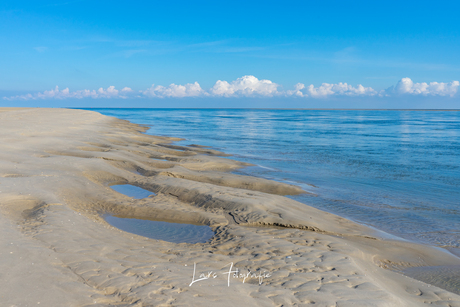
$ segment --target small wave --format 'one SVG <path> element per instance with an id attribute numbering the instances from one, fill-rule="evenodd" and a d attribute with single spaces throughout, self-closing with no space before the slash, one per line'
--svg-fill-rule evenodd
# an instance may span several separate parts
<path id="1" fill-rule="evenodd" d="M 258 164 L 255 166 L 261 167 L 259 168 L 269 169 L 267 170 L 278 171 L 276 169 L 264 166 Z"/>

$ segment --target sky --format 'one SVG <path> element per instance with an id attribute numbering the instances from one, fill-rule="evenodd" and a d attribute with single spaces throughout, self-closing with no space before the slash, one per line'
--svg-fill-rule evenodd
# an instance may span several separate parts
<path id="1" fill-rule="evenodd" d="M 401 108 L 460 109 L 460 17 L 460 1 L 305 1 L 167 1 L 43 0 L 39 1 L 1 0 L 0 5 L 0 106 L 75 107 L 202 107 L 337 108 Z"/>

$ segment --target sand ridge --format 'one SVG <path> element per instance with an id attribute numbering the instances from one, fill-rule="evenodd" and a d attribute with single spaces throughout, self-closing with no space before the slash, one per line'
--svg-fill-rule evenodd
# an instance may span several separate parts
<path id="1" fill-rule="evenodd" d="M 0 109 L 0 228 L 5 235 L 0 239 L 0 301 L 2 306 L 27 306 L 39 304 L 47 306 L 232 306 L 236 304 L 251 306 L 419 306 L 426 304 L 441 306 L 460 306 L 460 296 L 398 274 L 397 270 L 405 267 L 435 265 L 458 265 L 460 259 L 442 250 L 407 242 L 386 239 L 381 233 L 337 216 L 317 210 L 282 196 L 302 193 L 299 187 L 248 176 L 235 175 L 228 172 L 248 165 L 231 159 L 223 153 L 201 146 L 177 146 L 170 143 L 179 139 L 146 135 L 144 127 L 89 111 L 60 109 Z M 177 244 L 149 239 L 124 232 L 108 225 L 101 216 L 106 214 L 202 224 L 212 226 L 216 234 L 208 244 Z M 128 183 L 155 192 L 156 196 L 136 200 L 111 190 L 110 185 Z M 258 278 L 247 278 L 243 284 L 243 275 L 249 271 L 267 276 L 260 285 Z M 192 283 L 194 263 L 199 274 L 204 273 L 208 278 Z M 229 265 L 239 273 L 232 272 L 229 285 Z"/>

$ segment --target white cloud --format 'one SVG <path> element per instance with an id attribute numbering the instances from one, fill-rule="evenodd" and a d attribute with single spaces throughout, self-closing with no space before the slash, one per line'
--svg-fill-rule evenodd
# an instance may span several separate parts
<path id="1" fill-rule="evenodd" d="M 346 83 L 339 82 L 341 83 L 334 84 L 324 83 L 316 89 L 312 84 L 307 89 L 308 94 L 312 97 L 324 97 L 330 95 L 335 95 L 358 96 L 372 96 L 377 94 L 377 91 L 370 87 L 365 87 L 360 84 L 355 87 Z"/>
<path id="2" fill-rule="evenodd" d="M 132 89 L 128 87 L 125 87 L 120 91 L 126 93 L 133 92 L 133 90 Z"/>
<path id="3" fill-rule="evenodd" d="M 269 80 L 260 80 L 254 76 L 250 75 L 247 75 L 230 82 L 218 80 L 214 86 L 210 90 L 210 94 L 217 96 L 231 97 L 232 96 L 265 96 L 269 97 L 280 94 L 277 89 L 279 85 Z"/>
<path id="4" fill-rule="evenodd" d="M 115 86 L 110 86 L 106 89 L 100 88 L 97 91 L 96 96 L 98 97 L 92 97 L 95 98 L 128 98 L 128 95 L 135 92 L 130 88 L 125 86 L 122 90 L 119 90 L 115 89 Z M 74 93 L 77 93 L 81 91 L 78 91 Z M 93 91 L 89 93 L 93 93 L 95 91 Z M 88 90 L 83 90 L 86 91 Z"/>
<path id="5" fill-rule="evenodd" d="M 324 83 L 320 86 L 316 87 L 312 84 L 307 87 L 301 83 L 296 84 L 294 90 L 290 90 L 286 91 L 286 96 L 292 96 L 307 97 L 318 98 L 325 97 L 333 95 L 350 96 L 373 96 L 379 93 L 370 87 L 365 87 L 360 84 L 355 87 L 346 83 L 339 82 L 341 83 L 334 84 Z"/>
<path id="6" fill-rule="evenodd" d="M 297 82 L 293 90 L 279 91 L 279 85 L 269 80 L 261 80 L 251 75 L 247 75 L 230 82 L 218 80 L 212 88 L 207 91 L 203 90 L 198 82 L 182 85 L 170 84 L 169 86 L 153 85 L 146 90 L 134 91 L 130 87 L 125 87 L 119 90 L 112 86 L 95 90 L 85 90 L 70 91 L 68 87 L 60 91 L 57 86 L 51 90 L 38 93 L 6 97 L 2 99 L 11 100 L 66 99 L 71 98 L 77 99 L 88 98 L 98 99 L 103 98 L 162 98 L 169 97 L 173 98 L 194 97 L 270 97 L 282 95 L 290 97 L 324 98 L 332 96 L 384 96 L 407 95 L 455 96 L 460 86 L 459 80 L 448 83 L 439 82 L 423 83 L 415 83 L 409 78 L 402 78 L 396 85 L 381 91 L 377 91 L 370 87 L 365 87 L 360 84 L 353 86 L 342 82 L 334 84 L 324 83 L 317 87 L 312 84 L 308 86 Z"/>
<path id="7" fill-rule="evenodd" d="M 111 86 L 106 89 L 100 88 L 96 91 L 97 90 L 79 90 L 71 92 L 68 87 L 60 91 L 57 85 L 55 89 L 47 91 L 31 94 L 21 95 L 9 97 L 4 97 L 4 99 L 9 100 L 35 100 L 44 99 L 42 100 L 51 99 L 63 99 L 74 98 L 78 99 L 87 98 L 128 98 L 129 93 L 133 93 L 132 89 L 125 87 L 120 91 Z"/>
<path id="8" fill-rule="evenodd" d="M 145 91 L 141 91 L 142 94 L 148 97 L 157 97 L 161 98 L 166 97 L 190 97 L 205 96 L 209 94 L 204 91 L 198 83 L 199 82 L 194 83 L 189 83 L 184 85 L 180 85 L 172 84 L 166 87 L 160 85 L 156 87 L 153 85 Z"/>
<path id="9" fill-rule="evenodd" d="M 288 90 L 286 93 L 287 96 L 297 96 L 302 97 L 307 96 L 301 90 L 305 88 L 305 85 L 301 83 L 297 83 L 294 87 L 294 90 Z"/>
<path id="10" fill-rule="evenodd" d="M 444 96 L 454 96 L 457 92 L 460 85 L 459 81 L 453 81 L 449 83 L 438 82 L 434 82 L 426 83 L 425 82 L 419 83 L 415 83 L 409 78 L 402 78 L 396 85 L 394 88 L 394 92 L 397 94 L 427 95 Z"/>

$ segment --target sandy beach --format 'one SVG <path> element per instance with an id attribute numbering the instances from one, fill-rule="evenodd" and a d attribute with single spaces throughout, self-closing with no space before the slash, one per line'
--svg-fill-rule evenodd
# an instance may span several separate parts
<path id="1" fill-rule="evenodd" d="M 231 171 L 248 165 L 234 160 L 224 153 L 200 146 L 183 147 L 171 144 L 178 139 L 143 134 L 148 128 L 90 111 L 64 109 L 0 108 L 0 306 L 333 306 L 460 306 L 460 296 L 445 290 L 400 274 L 401 270 L 414 267 L 460 265 L 460 259 L 442 249 L 394 239 L 378 231 L 295 201 L 283 196 L 304 193 L 299 187 L 258 178 L 232 174 Z M 108 224 L 103 217 L 108 215 L 211 226 L 215 234 L 209 242 L 196 244 L 174 243 L 147 238 L 122 231 Z M 153 196 L 137 200 L 117 192 L 109 187 L 118 184 L 130 184 L 154 192 Z"/>

